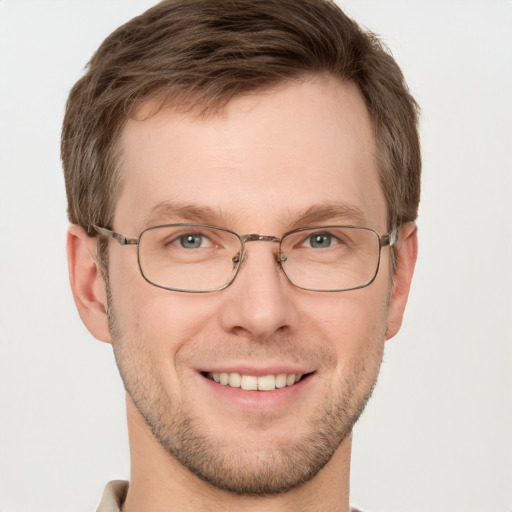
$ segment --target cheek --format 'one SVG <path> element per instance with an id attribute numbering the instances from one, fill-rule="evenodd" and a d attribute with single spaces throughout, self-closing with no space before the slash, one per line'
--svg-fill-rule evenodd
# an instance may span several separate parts
<path id="1" fill-rule="evenodd" d="M 191 340 L 198 338 L 207 325 L 210 328 L 216 317 L 214 309 L 206 297 L 164 290 L 151 285 L 141 278 L 135 283 L 131 282 L 129 286 L 120 285 L 116 290 L 112 283 L 112 291 L 116 314 L 124 337 L 129 337 L 135 347 L 143 345 L 154 365 L 175 367 L 177 357 L 184 346 Z"/>
<path id="2" fill-rule="evenodd" d="M 147 399 L 155 400 L 155 392 L 166 389 L 164 395 L 178 397 L 183 385 L 190 378 L 190 374 L 180 363 L 182 350 L 188 346 L 188 342 L 196 336 L 199 326 L 197 308 L 187 307 L 169 293 L 163 290 L 167 295 L 161 297 L 159 291 L 147 290 L 143 287 L 129 290 L 112 289 L 112 298 L 117 334 L 112 336 L 115 357 L 125 385 L 133 397 L 138 397 L 137 402 Z M 145 282 L 147 288 L 155 288 Z"/>
<path id="3" fill-rule="evenodd" d="M 338 370 L 342 372 L 349 366 L 353 366 L 370 355 L 381 352 L 384 344 L 387 324 L 387 301 L 388 291 L 386 286 L 380 286 L 380 283 L 375 282 L 368 287 L 358 290 L 343 292 L 332 297 L 312 298 L 302 317 L 314 318 L 318 327 L 337 354 Z"/>

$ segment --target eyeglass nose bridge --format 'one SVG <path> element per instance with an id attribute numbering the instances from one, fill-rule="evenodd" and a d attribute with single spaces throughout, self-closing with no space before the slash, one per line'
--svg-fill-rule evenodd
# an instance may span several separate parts
<path id="1" fill-rule="evenodd" d="M 261 241 L 265 242 L 278 243 L 280 244 L 282 239 L 278 237 L 267 235 L 263 235 L 255 233 L 239 236 L 242 243 L 242 254 L 238 255 L 233 258 L 233 262 L 237 263 L 241 266 L 246 256 L 246 252 L 245 245 L 246 242 Z M 280 252 L 276 256 L 276 260 L 279 265 L 287 259 Z"/>
<path id="2" fill-rule="evenodd" d="M 280 243 L 282 239 L 274 236 L 269 236 L 257 234 L 248 234 L 246 235 L 241 236 L 241 239 L 243 243 L 253 241 L 264 241 L 269 242 Z"/>

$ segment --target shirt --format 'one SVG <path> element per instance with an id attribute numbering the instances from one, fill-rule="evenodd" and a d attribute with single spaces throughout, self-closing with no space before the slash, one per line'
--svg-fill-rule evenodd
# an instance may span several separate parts
<path id="1" fill-rule="evenodd" d="M 108 483 L 106 486 L 99 506 L 96 512 L 120 512 L 122 505 L 125 501 L 128 489 L 128 481 L 115 480 Z M 351 507 L 350 512 L 362 512 L 359 510 Z"/>

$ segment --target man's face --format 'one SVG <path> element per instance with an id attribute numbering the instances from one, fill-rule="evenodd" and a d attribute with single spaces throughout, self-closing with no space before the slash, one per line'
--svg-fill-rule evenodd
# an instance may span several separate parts
<path id="1" fill-rule="evenodd" d="M 234 283 L 225 290 L 201 294 L 168 291 L 148 284 L 139 273 L 135 246 L 122 247 L 112 242 L 109 247 L 110 320 L 115 355 L 134 411 L 143 416 L 159 443 L 189 470 L 218 487 L 240 493 L 271 493 L 287 490 L 311 478 L 329 461 L 348 434 L 367 401 L 378 374 L 388 322 L 388 305 L 391 289 L 389 248 L 383 248 L 381 266 L 375 282 L 363 289 L 335 293 L 306 291 L 293 287 L 276 263 L 276 243 L 252 242 L 247 245 L 247 256 Z M 122 138 L 124 182 L 117 204 L 113 229 L 132 237 L 149 226 L 170 223 L 193 222 L 217 225 L 237 232 L 279 236 L 296 227 L 339 224 L 361 225 L 375 229 L 381 236 L 387 234 L 385 201 L 378 182 L 372 127 L 362 99 L 354 85 L 321 79 L 292 84 L 232 101 L 222 113 L 207 119 L 166 109 L 149 118 L 143 114 L 128 122 Z M 212 372 L 255 377 L 299 374 L 304 376 L 298 383 L 270 391 L 249 391 L 212 381 Z"/>

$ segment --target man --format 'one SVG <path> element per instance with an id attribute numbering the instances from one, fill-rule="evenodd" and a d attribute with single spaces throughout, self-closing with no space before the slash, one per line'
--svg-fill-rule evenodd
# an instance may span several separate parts
<path id="1" fill-rule="evenodd" d="M 94 337 L 111 344 L 125 386 L 132 466 L 130 484 L 116 481 L 107 486 L 99 511 L 234 510 L 348 511 L 351 432 L 376 383 L 385 341 L 399 331 L 416 259 L 417 246 L 415 221 L 419 199 L 420 162 L 416 105 L 395 62 L 373 35 L 364 32 L 332 3 L 324 0 L 167 0 L 119 28 L 102 44 L 69 97 L 63 131 L 62 150 L 69 206 L 68 256 L 71 286 L 81 318 Z"/>

